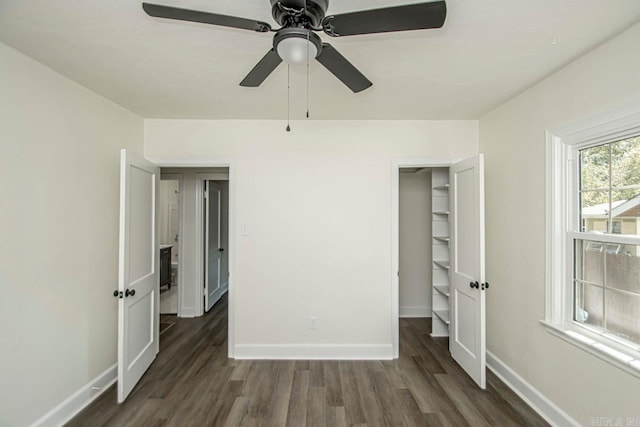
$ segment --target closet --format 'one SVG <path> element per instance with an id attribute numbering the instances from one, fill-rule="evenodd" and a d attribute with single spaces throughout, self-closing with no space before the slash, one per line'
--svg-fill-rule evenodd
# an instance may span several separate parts
<path id="1" fill-rule="evenodd" d="M 448 337 L 449 350 L 453 358 L 482 389 L 486 386 L 485 364 L 486 360 L 485 315 L 485 298 L 489 284 L 485 281 L 484 234 L 484 159 L 482 153 L 466 159 L 447 162 L 436 162 L 407 160 L 397 161 L 398 169 L 430 170 L 431 182 L 425 186 L 425 192 L 430 192 L 431 208 L 424 211 L 423 219 L 431 227 L 431 232 L 423 233 L 418 230 L 412 234 L 422 237 L 431 254 L 427 256 L 421 255 L 419 262 L 425 268 L 422 273 L 424 290 L 431 300 L 430 310 L 433 337 Z M 399 252 L 392 248 L 394 264 L 399 266 L 398 277 L 407 282 L 407 275 L 401 271 Z M 401 305 L 398 310 L 401 317 L 427 317 L 423 316 L 402 316 Z M 399 192 L 392 196 L 395 200 Z M 399 337 L 399 330 L 394 338 Z"/>

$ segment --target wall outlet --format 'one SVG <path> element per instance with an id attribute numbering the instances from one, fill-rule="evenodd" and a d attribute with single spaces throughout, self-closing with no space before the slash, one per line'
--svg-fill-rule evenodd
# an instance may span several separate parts
<path id="1" fill-rule="evenodd" d="M 317 329 L 318 324 L 317 326 L 318 318 L 315 316 L 311 316 L 309 319 L 309 329 Z"/>

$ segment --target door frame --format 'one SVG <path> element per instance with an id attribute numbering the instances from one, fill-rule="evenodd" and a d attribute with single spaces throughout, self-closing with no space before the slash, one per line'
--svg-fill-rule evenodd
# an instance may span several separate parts
<path id="1" fill-rule="evenodd" d="M 184 198 L 184 193 L 183 186 L 184 176 L 180 173 L 162 173 L 162 169 L 160 172 L 160 181 L 166 180 L 169 181 L 178 181 L 179 183 L 178 205 L 179 213 L 179 232 L 178 230 L 179 238 L 177 243 L 178 251 L 178 269 L 176 277 L 176 285 L 178 290 L 177 295 L 178 300 L 177 305 L 177 317 L 182 317 L 182 301 L 184 297 L 182 294 L 184 289 L 182 285 L 183 281 L 183 256 L 182 256 L 184 248 L 183 230 Z"/>
<path id="2" fill-rule="evenodd" d="M 392 160 L 391 171 L 392 176 L 391 201 L 391 282 L 391 330 L 393 357 L 395 359 L 399 357 L 399 195 L 400 191 L 399 174 L 401 168 L 425 168 L 448 167 L 462 160 L 462 157 L 422 157 L 420 158 L 398 158 Z"/>
<path id="3" fill-rule="evenodd" d="M 235 315 L 235 294 L 234 290 L 235 270 L 235 208 L 236 192 L 235 165 L 234 161 L 226 159 L 204 159 L 200 157 L 181 157 L 177 159 L 173 157 L 152 156 L 144 158 L 161 168 L 228 168 L 229 191 L 228 212 L 228 252 L 228 268 L 229 275 L 228 282 L 228 358 L 234 358 L 236 322 Z M 201 294 L 196 293 L 199 305 L 195 304 L 196 310 L 200 307 L 200 311 L 195 316 L 202 315 L 204 301 Z M 196 207 L 197 213 L 200 217 L 200 224 L 202 224 L 202 202 L 201 197 L 197 197 L 197 201 L 200 205 Z M 198 246 L 197 262 L 202 263 L 202 246 L 199 241 Z M 202 180 L 196 178 L 197 194 L 202 194 Z M 215 174 L 203 174 L 201 175 L 217 176 L 213 179 L 221 179 Z M 196 239 L 202 239 L 201 233 L 197 233 Z M 203 269 L 199 265 L 200 275 Z"/>

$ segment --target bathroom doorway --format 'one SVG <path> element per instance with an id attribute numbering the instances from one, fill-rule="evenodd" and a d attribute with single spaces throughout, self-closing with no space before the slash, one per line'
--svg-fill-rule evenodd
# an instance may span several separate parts
<path id="1" fill-rule="evenodd" d="M 179 267 L 180 249 L 179 243 L 181 236 L 180 224 L 181 212 L 181 175 L 162 174 L 160 184 L 158 206 L 158 219 L 160 254 L 160 314 L 173 314 L 178 315 L 180 306 L 179 297 L 179 276 L 178 271 Z"/>

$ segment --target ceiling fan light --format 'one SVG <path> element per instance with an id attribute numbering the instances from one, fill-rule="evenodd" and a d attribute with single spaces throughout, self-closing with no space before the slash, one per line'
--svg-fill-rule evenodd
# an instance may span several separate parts
<path id="1" fill-rule="evenodd" d="M 314 44 L 305 38 L 299 37 L 290 37 L 282 40 L 277 44 L 277 52 L 283 61 L 291 65 L 300 65 L 305 64 L 316 57 L 318 53 L 318 50 Z"/>

